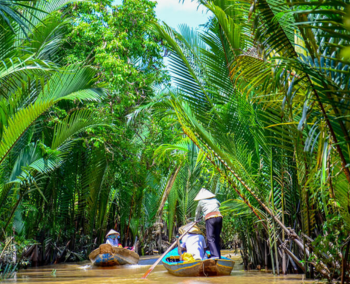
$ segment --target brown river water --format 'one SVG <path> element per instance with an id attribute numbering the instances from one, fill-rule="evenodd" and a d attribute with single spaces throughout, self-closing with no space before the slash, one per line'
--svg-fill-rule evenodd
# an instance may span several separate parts
<path id="1" fill-rule="evenodd" d="M 274 276 L 273 274 L 269 273 L 254 271 L 244 271 L 241 264 L 241 259 L 238 257 L 232 257 L 236 262 L 234 268 L 230 276 L 212 277 L 197 277 L 193 278 L 185 277 L 176 277 L 169 274 L 161 263 L 159 264 L 145 280 L 140 279 L 157 257 L 141 257 L 138 265 L 122 266 L 117 266 L 109 268 L 98 268 L 90 265 L 88 261 L 84 262 L 74 263 L 60 264 L 22 270 L 16 273 L 15 279 L 4 281 L 1 283 L 15 283 L 32 284 L 36 283 L 41 284 L 47 283 L 54 284 L 58 283 L 69 284 L 81 284 L 85 283 L 94 284 L 120 284 L 127 283 L 154 284 L 152 283 L 167 284 L 177 283 L 186 284 L 200 284 L 217 283 L 224 284 L 228 283 L 241 284 L 255 284 L 282 283 L 286 284 L 311 283 L 303 280 L 303 275 Z"/>

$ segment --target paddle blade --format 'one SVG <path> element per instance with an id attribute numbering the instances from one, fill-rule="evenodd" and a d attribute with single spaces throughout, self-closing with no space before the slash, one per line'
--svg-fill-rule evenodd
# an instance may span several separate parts
<path id="1" fill-rule="evenodd" d="M 153 267 L 152 267 L 148 269 L 146 273 L 142 276 L 142 279 L 146 279 L 146 277 L 150 274 L 153 269 Z"/>

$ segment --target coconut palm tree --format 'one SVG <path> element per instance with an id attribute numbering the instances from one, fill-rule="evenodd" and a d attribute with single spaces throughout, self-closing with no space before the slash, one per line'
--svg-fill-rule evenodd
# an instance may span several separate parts
<path id="1" fill-rule="evenodd" d="M 26 216 L 16 213 L 21 211 L 23 198 L 48 202 L 48 194 L 49 174 L 61 167 L 68 158 L 74 142 L 74 137 L 88 128 L 103 124 L 109 120 L 98 119 L 90 110 L 81 108 L 70 113 L 52 130 L 46 129 L 39 137 L 40 129 L 47 126 L 42 123 L 50 110 L 56 104 L 82 101 L 97 102 L 104 96 L 105 90 L 98 85 L 97 72 L 94 68 L 80 64 L 62 66 L 62 59 L 58 53 L 62 46 L 63 28 L 68 22 L 68 18 L 61 18 L 51 15 L 71 1 L 35 1 L 35 9 L 21 12 L 30 23 L 25 31 L 26 37 L 23 37 L 24 30 L 16 28 L 19 23 L 13 23 L 13 30 L 3 24 L 0 33 L 1 66 L 0 71 L 1 89 L 0 93 L 1 117 L 0 142 L 0 173 L 1 179 L 0 204 L 4 225 L 1 235 L 5 232 L 13 216 L 17 216 L 17 224 L 18 232 L 22 231 L 26 217 L 33 217 L 30 213 Z M 89 174 L 89 187 L 94 188 L 92 183 L 100 179 L 100 171 L 95 170 L 96 176 Z M 95 198 L 91 198 L 89 212 L 93 215 L 95 208 Z M 105 163 L 96 160 L 96 167 L 106 167 Z M 33 198 L 37 192 L 39 196 Z"/>
<path id="2" fill-rule="evenodd" d="M 325 220 L 329 221 L 333 218 L 330 212 L 339 214 L 347 228 L 349 220 L 345 196 L 349 184 L 348 163 L 348 105 L 349 70 L 346 60 L 340 57 L 341 50 L 348 43 L 349 35 L 342 21 L 346 3 L 326 3 L 322 6 L 312 2 L 287 3 L 282 1 L 258 1 L 251 4 L 246 2 L 218 0 L 214 1 L 199 1 L 214 14 L 204 33 L 195 32 L 183 26 L 177 31 L 155 24 L 155 28 L 171 46 L 170 68 L 179 91 L 170 97 L 170 102 L 186 135 L 201 149 L 207 153 L 207 157 L 220 174 L 225 178 L 243 201 L 252 211 L 258 220 L 264 220 L 266 232 L 274 232 L 275 243 L 291 238 L 303 251 L 300 255 L 309 255 L 309 249 L 292 228 L 314 238 L 323 232 L 322 224 Z M 317 268 L 320 273 L 329 277 L 332 266 L 323 264 L 328 260 L 324 259 Z M 277 266 L 279 258 L 275 246 Z M 339 247 L 333 255 L 339 255 Z"/>

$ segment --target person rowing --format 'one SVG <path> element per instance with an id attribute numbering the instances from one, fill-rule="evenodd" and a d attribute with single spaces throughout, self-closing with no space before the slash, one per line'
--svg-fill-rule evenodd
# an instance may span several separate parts
<path id="1" fill-rule="evenodd" d="M 119 247 L 119 243 L 118 238 L 120 238 L 120 234 L 116 231 L 112 229 L 111 229 L 106 236 L 107 240 L 106 239 L 106 243 L 111 245 L 115 247 Z"/>
<path id="2" fill-rule="evenodd" d="M 209 248 L 212 259 L 221 258 L 221 253 L 220 236 L 222 228 L 222 221 L 223 217 L 219 211 L 220 203 L 215 197 L 215 195 L 206 189 L 202 188 L 197 195 L 193 201 L 199 201 L 196 210 L 196 220 L 199 220 L 203 213 L 206 224 L 206 234 Z"/>
<path id="3" fill-rule="evenodd" d="M 203 260 L 205 257 L 205 253 L 206 243 L 203 234 L 196 224 L 190 230 L 182 239 L 181 247 L 186 250 L 187 253 L 191 254 L 194 259 L 197 260 Z M 179 232 L 181 235 L 185 233 L 187 228 L 188 228 L 188 225 L 185 225 L 179 228 Z"/>

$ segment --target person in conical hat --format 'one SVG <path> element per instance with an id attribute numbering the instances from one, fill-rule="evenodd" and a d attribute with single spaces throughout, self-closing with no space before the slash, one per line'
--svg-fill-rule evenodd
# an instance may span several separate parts
<path id="1" fill-rule="evenodd" d="M 196 213 L 196 220 L 199 220 L 203 215 L 206 223 L 206 234 L 211 255 L 211 258 L 221 258 L 221 254 L 220 249 L 221 249 L 220 240 L 220 236 L 222 228 L 222 216 L 219 210 L 220 202 L 215 198 L 215 194 L 212 193 L 206 189 L 202 188 L 197 195 L 194 200 L 199 202 L 197 206 Z"/>
<path id="2" fill-rule="evenodd" d="M 196 225 L 191 228 L 191 229 L 182 239 L 181 247 L 187 251 L 187 253 L 191 254 L 195 260 L 200 260 L 204 259 L 205 255 L 205 251 L 206 245 L 205 239 L 200 229 Z M 179 233 L 182 234 L 188 229 L 186 227 L 190 224 L 188 224 L 179 228 Z"/>
<path id="3" fill-rule="evenodd" d="M 120 234 L 116 231 L 112 229 L 107 233 L 106 237 L 107 239 L 106 243 L 116 247 L 120 246 L 119 245 L 118 239 L 120 236 Z"/>
<path id="4" fill-rule="evenodd" d="M 188 233 L 188 234 L 192 234 L 203 235 L 202 231 L 200 229 L 197 225 L 194 225 L 190 230 Z M 188 227 L 192 225 L 191 223 L 184 225 L 179 228 L 179 232 L 181 235 L 185 233 L 188 228 Z"/>

